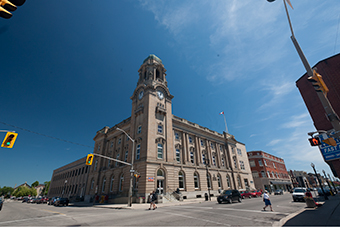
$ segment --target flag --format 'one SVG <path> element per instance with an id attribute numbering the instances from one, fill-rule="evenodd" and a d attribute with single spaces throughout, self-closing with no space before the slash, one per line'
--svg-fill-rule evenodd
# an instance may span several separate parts
<path id="1" fill-rule="evenodd" d="M 286 1 L 290 6 L 293 10 L 293 7 L 290 1 L 291 0 L 286 0 Z"/>
<path id="2" fill-rule="evenodd" d="M 224 114 L 224 111 L 222 111 L 221 113 L 220 111 L 220 115 Z"/>

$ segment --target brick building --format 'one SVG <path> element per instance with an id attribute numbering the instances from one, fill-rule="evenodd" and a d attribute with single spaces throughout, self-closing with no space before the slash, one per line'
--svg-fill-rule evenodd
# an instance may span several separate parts
<path id="1" fill-rule="evenodd" d="M 277 189 L 282 189 L 285 191 L 289 191 L 293 187 L 283 159 L 267 153 L 262 151 L 248 151 L 248 157 L 255 185 L 257 189 L 267 190 L 271 192 Z"/>
<path id="2" fill-rule="evenodd" d="M 316 68 L 317 71 L 322 77 L 329 90 L 327 97 L 333 108 L 336 113 L 340 116 L 340 54 L 338 54 L 323 60 L 317 63 L 313 68 Z M 311 82 L 307 80 L 308 76 L 307 73 L 300 78 L 296 81 L 296 85 L 299 90 L 312 119 L 317 130 L 323 130 L 327 131 L 333 129 L 333 128 L 327 117 L 326 113 Z M 325 162 L 330 166 L 330 167 L 334 175 L 338 177 L 340 176 L 340 159 L 338 158 L 331 160 Z M 340 146 L 338 143 L 337 149 L 340 150 Z"/>

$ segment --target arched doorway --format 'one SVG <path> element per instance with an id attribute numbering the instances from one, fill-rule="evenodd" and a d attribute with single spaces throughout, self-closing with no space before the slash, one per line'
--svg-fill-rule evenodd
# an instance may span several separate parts
<path id="1" fill-rule="evenodd" d="M 157 174 L 157 183 L 156 187 L 158 191 L 159 194 L 164 194 L 165 175 L 163 170 L 162 169 L 158 169 Z"/>

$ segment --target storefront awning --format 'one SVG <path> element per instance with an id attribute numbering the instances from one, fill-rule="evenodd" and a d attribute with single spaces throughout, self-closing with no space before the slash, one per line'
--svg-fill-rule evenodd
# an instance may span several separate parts
<path id="1" fill-rule="evenodd" d="M 289 181 L 285 181 L 287 182 L 281 181 L 270 181 L 270 184 L 277 185 L 288 185 L 286 184 L 290 185 L 293 184 Z"/>

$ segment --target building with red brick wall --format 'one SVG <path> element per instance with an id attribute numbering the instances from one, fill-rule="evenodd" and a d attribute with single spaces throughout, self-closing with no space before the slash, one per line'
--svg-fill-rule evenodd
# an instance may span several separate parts
<path id="1" fill-rule="evenodd" d="M 256 189 L 269 190 L 267 191 L 271 192 L 277 189 L 282 189 L 285 191 L 289 191 L 293 187 L 283 159 L 267 153 L 262 151 L 251 151 L 247 152 L 250 165 Z"/>
<path id="2" fill-rule="evenodd" d="M 333 108 L 336 113 L 340 116 L 340 54 L 338 54 L 323 60 L 319 62 L 313 67 L 322 77 L 329 90 L 327 97 Z M 333 129 L 333 128 L 327 117 L 326 113 L 321 102 L 318 97 L 317 93 L 312 85 L 312 83 L 307 80 L 308 76 L 307 73 L 300 78 L 296 81 L 296 86 L 297 86 L 304 101 L 312 119 L 317 130 L 325 130 L 327 131 Z M 338 177 L 340 176 L 340 160 L 338 157 L 337 159 L 326 161 L 332 170 L 333 174 Z"/>

